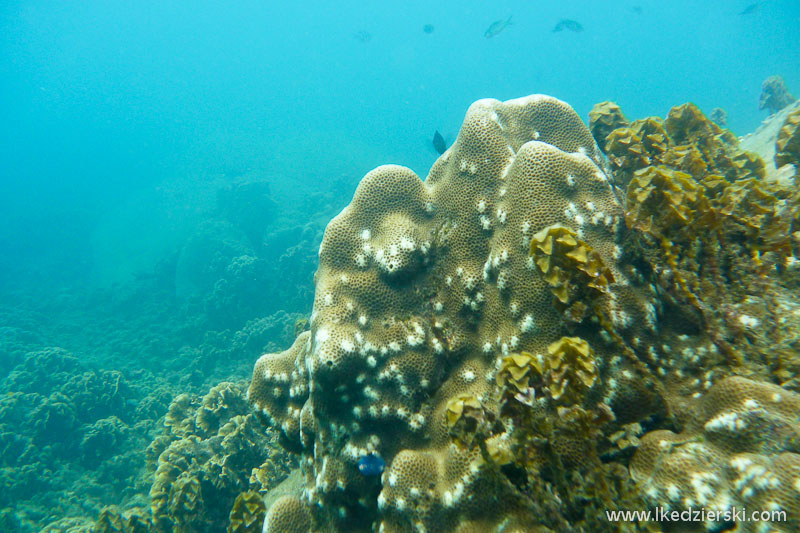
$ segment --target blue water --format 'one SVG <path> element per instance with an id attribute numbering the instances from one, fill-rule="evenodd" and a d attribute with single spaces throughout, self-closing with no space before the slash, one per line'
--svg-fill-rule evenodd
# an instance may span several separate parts
<path id="1" fill-rule="evenodd" d="M 0 1 L 0 452 L 0 531 L 32 531 L 60 518 L 78 516 L 93 521 L 104 504 L 147 505 L 146 447 L 166 431 L 163 418 L 173 397 L 186 391 L 200 396 L 222 380 L 246 379 L 258 354 L 286 348 L 304 325 L 296 320 L 310 312 L 317 250 L 326 221 L 348 204 L 360 177 L 380 163 L 406 164 L 424 178 L 437 155 L 430 140 L 437 129 L 452 143 L 469 104 L 480 98 L 508 99 L 541 92 L 565 100 L 585 119 L 595 102 L 616 100 L 630 119 L 666 114 L 671 107 L 691 100 L 707 113 L 717 106 L 727 110 L 730 128 L 739 136 L 753 131 L 768 114 L 758 109 L 762 80 L 781 74 L 792 92 L 800 94 L 800 1 L 764 0 L 752 14 L 739 15 L 752 1 L 631 0 L 627 2 L 503 0 L 345 2 L 44 0 Z M 492 22 L 510 17 L 514 23 L 489 40 L 483 35 Z M 68 404 L 50 427 L 40 422 L 56 400 Z M 551 31 L 562 18 L 580 22 L 583 32 Z M 376 476 L 384 465 L 369 464 Z M 274 460 L 288 470 L 289 459 Z"/>
<path id="2" fill-rule="evenodd" d="M 584 118 L 593 104 L 606 99 L 616 100 L 630 117 L 664 115 L 671 106 L 691 100 L 707 111 L 718 106 L 728 111 L 730 127 L 741 135 L 754 129 L 767 113 L 757 110 L 761 81 L 772 74 L 782 74 L 790 89 L 800 93 L 799 4 L 793 0 L 766 0 L 754 14 L 738 15 L 750 2 L 636 1 L 626 2 L 445 1 L 363 2 L 191 2 L 7 2 L 0 9 L 0 223 L 3 278 L 43 267 L 47 274 L 109 282 L 152 265 L 157 255 L 175 246 L 195 219 L 211 180 L 251 172 L 297 189 L 325 187 L 327 177 L 348 174 L 357 178 L 381 162 L 405 163 L 424 177 L 435 155 L 427 143 L 436 128 L 453 138 L 469 103 L 484 96 L 506 99 L 540 91 L 568 101 Z M 490 40 L 482 36 L 490 22 L 513 14 L 513 25 Z M 550 32 L 561 17 L 577 20 L 585 27 L 583 33 Z M 368 43 L 354 37 L 358 32 L 369 32 Z M 432 34 L 423 33 L 425 23 L 435 26 Z M 119 268 L 119 261 L 135 262 L 130 268 Z M 165 186 L 178 196 L 166 198 Z"/>

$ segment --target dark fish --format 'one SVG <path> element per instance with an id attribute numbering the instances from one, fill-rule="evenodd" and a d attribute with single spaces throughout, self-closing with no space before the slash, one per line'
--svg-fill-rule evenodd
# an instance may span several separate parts
<path id="1" fill-rule="evenodd" d="M 423 26 L 423 29 L 424 33 L 429 34 L 431 34 L 434 30 L 434 26 L 430 24 L 427 24 Z"/>
<path id="2" fill-rule="evenodd" d="M 566 30 L 574 32 L 582 32 L 584 28 L 580 23 L 574 20 L 568 19 L 561 19 L 557 24 L 552 31 L 555 32 L 559 32 L 563 30 Z"/>
<path id="3" fill-rule="evenodd" d="M 434 135 L 432 141 L 434 147 L 437 152 L 441 155 L 446 151 L 447 147 L 446 142 L 442 135 L 437 130 Z"/>
<path id="4" fill-rule="evenodd" d="M 637 5 L 631 7 L 631 11 L 636 14 L 639 15 L 643 14 L 643 9 L 641 6 Z"/>
<path id="5" fill-rule="evenodd" d="M 492 23 L 487 29 L 484 34 L 484 38 L 490 38 L 495 36 L 501 32 L 507 27 L 512 24 L 511 20 L 513 15 L 511 15 L 505 20 L 498 20 Z"/>
<path id="6" fill-rule="evenodd" d="M 360 30 L 354 34 L 354 38 L 358 40 L 363 43 L 369 42 L 372 38 L 372 36 L 369 32 L 362 30 Z"/>
<path id="7" fill-rule="evenodd" d="M 365 476 L 376 476 L 381 474 L 385 468 L 385 461 L 377 455 L 371 453 L 361 457 L 358 462 L 358 468 L 360 473 Z"/>
<path id="8" fill-rule="evenodd" d="M 747 15 L 752 14 L 759 10 L 761 2 L 757 2 L 747 6 L 744 10 L 739 13 L 739 15 Z"/>

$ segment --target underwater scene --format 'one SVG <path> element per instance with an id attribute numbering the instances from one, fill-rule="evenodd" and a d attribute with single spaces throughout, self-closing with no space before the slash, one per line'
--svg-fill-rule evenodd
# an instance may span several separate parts
<path id="1" fill-rule="evenodd" d="M 800 174 L 800 4 L 797 0 L 657 1 L 536 0 L 360 2 L 5 0 L 0 12 L 0 533 L 393 533 L 800 532 Z"/>

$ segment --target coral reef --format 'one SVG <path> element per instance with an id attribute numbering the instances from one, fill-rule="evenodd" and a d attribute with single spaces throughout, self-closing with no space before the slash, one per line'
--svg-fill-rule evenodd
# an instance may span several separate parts
<path id="1" fill-rule="evenodd" d="M 770 113 L 774 113 L 793 103 L 797 100 L 789 91 L 782 76 L 776 75 L 767 78 L 762 84 L 762 91 L 760 96 L 759 109 L 767 109 Z"/>
<path id="2" fill-rule="evenodd" d="M 594 105 L 589 114 L 589 129 L 598 146 L 602 148 L 605 147 L 606 138 L 610 132 L 616 129 L 629 126 L 630 123 L 623 113 L 620 107 L 614 102 L 606 101 Z"/>
<path id="3" fill-rule="evenodd" d="M 130 468 L 142 454 L 133 450 L 145 440 L 143 428 L 134 422 L 137 412 L 131 400 L 136 395 L 123 373 L 92 368 L 65 350 L 57 348 L 47 348 L 27 353 L 3 381 L 0 407 L 0 507 L 15 505 L 19 511 L 14 518 L 20 523 L 19 530 L 27 530 L 32 523 L 70 508 L 75 494 L 57 492 L 62 487 L 71 486 L 76 492 L 85 491 L 92 502 L 100 499 L 98 485 L 103 483 L 106 494 L 118 496 L 135 483 L 137 468 Z M 46 503 L 17 507 L 16 502 L 47 493 Z M 87 468 L 95 472 L 89 480 L 83 475 Z"/>
<path id="4" fill-rule="evenodd" d="M 661 126 L 659 119 L 650 118 L 611 132 L 607 147 L 612 165 L 627 185 L 626 223 L 634 231 L 635 244 L 627 246 L 626 251 L 640 254 L 647 263 L 667 305 L 677 302 L 688 303 L 699 316 L 700 327 L 709 334 L 717 348 L 731 360 L 741 362 L 745 356 L 737 347 L 746 336 L 750 362 L 775 368 L 791 358 L 789 345 L 794 337 L 793 329 L 778 328 L 768 331 L 756 326 L 763 323 L 781 324 L 785 309 L 779 285 L 765 281 L 766 276 L 775 276 L 794 261 L 798 240 L 800 198 L 794 186 L 764 180 L 764 164 L 758 157 L 739 149 L 733 136 L 712 123 L 692 104 L 672 108 L 658 135 L 659 143 L 648 146 L 637 132 L 648 123 Z M 744 311 L 757 298 L 764 298 L 756 318 Z M 633 138 L 627 147 L 610 140 Z"/>
<path id="5" fill-rule="evenodd" d="M 691 103 L 671 109 L 665 121 L 655 117 L 633 121 L 630 126 L 617 129 L 608 134 L 604 148 L 607 154 L 615 176 L 621 177 L 621 185 L 626 187 L 635 172 L 650 166 L 665 165 L 693 175 L 697 181 L 723 178 L 731 182 L 748 177 L 762 178 L 765 174 L 764 165 L 757 157 L 739 149 L 736 137 L 707 119 L 697 107 Z"/>
<path id="6" fill-rule="evenodd" d="M 222 380 L 245 379 L 256 356 L 292 343 L 296 320 L 309 314 L 313 292 L 313 272 L 325 222 L 343 207 L 341 191 L 353 187 L 352 180 L 328 180 L 301 198 L 292 190 L 290 202 L 261 178 L 251 176 L 222 185 L 216 205 L 186 205 L 197 210 L 195 233 L 162 258 L 153 269 L 109 287 L 86 286 L 65 276 L 43 277 L 41 269 L 32 269 L 26 284 L 4 279 L 0 304 L 0 493 L 0 530 L 25 532 L 91 527 L 103 508 L 115 504 L 123 515 L 135 509 L 147 510 L 139 515 L 149 520 L 149 495 L 158 456 L 176 437 L 162 433 L 164 416 L 173 398 L 187 392 L 191 410 L 197 407 L 195 398 Z M 262 493 L 284 474 L 288 461 L 272 462 L 260 451 L 257 469 L 245 472 L 250 488 Z M 92 258 L 87 256 L 73 262 L 86 278 L 93 277 Z M 231 507 L 208 512 L 216 518 L 231 512 Z M 146 449 L 152 440 L 159 441 L 147 455 Z M 227 495 L 218 502 L 227 506 L 232 502 Z M 217 502 L 204 501 L 204 505 L 216 508 Z M 236 414 L 246 417 L 249 407 Z"/>
<path id="7" fill-rule="evenodd" d="M 264 528 L 265 533 L 276 533 L 280 532 L 293 533 L 304 533 L 310 530 L 312 523 L 310 513 L 301 501 L 297 497 L 287 495 L 280 498 L 272 505 L 266 517 Z"/>
<path id="8" fill-rule="evenodd" d="M 793 164 L 796 168 L 800 166 L 800 107 L 789 114 L 780 130 L 776 143 L 775 163 L 777 168 L 788 164 Z"/>
<path id="9" fill-rule="evenodd" d="M 261 528 L 265 518 L 265 505 L 259 493 L 253 490 L 239 494 L 235 501 L 229 517 L 228 533 L 237 533 L 256 532 Z"/>
<path id="10" fill-rule="evenodd" d="M 757 154 L 764 162 L 766 171 L 766 179 L 787 185 L 793 183 L 795 179 L 795 167 L 788 165 L 781 167 L 775 167 L 775 156 L 777 152 L 777 138 L 789 115 L 800 108 L 800 100 L 778 112 L 765 118 L 755 131 L 747 134 L 740 138 L 740 147 L 744 150 Z"/>
<path id="11" fill-rule="evenodd" d="M 318 526 L 343 531 L 460 531 L 472 528 L 491 532 L 505 523 L 520 530 L 592 523 L 591 508 L 581 509 L 579 492 L 617 494 L 608 488 L 621 479 L 619 468 L 602 468 L 570 493 L 560 492 L 571 503 L 560 510 L 536 498 L 549 490 L 568 491 L 568 478 L 599 456 L 588 437 L 613 418 L 612 386 L 597 369 L 612 368 L 646 384 L 650 373 L 630 351 L 618 356 L 622 339 L 650 335 L 655 328 L 653 298 L 627 265 L 620 264 L 624 211 L 593 137 L 569 106 L 551 97 L 537 96 L 502 103 L 489 99 L 472 104 L 455 145 L 437 161 L 424 184 L 411 170 L 396 166 L 378 167 L 362 180 L 350 205 L 329 224 L 322 243 L 310 332 L 302 333 L 288 351 L 259 358 L 248 394 L 257 413 L 281 431 L 285 446 L 300 453 L 307 481 L 302 503 Z M 503 395 L 495 380 L 504 358 L 521 351 L 546 355 L 548 421 L 563 401 L 570 421 L 541 438 L 569 467 L 559 480 L 536 480 L 533 468 L 524 482 L 501 470 L 498 460 L 520 446 L 532 455 L 540 451 L 512 426 L 496 426 Z M 387 462 L 382 481 L 360 476 L 355 464 L 365 454 L 377 454 Z M 476 446 L 460 446 L 451 440 L 450 433 L 458 431 Z M 482 427 L 483 435 L 467 438 L 469 432 Z M 580 341 L 566 334 L 580 333 Z"/>
<path id="12" fill-rule="evenodd" d="M 739 377 L 730 377 L 717 382 L 699 401 L 686 429 L 679 434 L 666 430 L 658 430 L 644 435 L 631 463 L 631 473 L 649 504 L 671 511 L 682 511 L 692 508 L 704 508 L 734 516 L 733 511 L 785 512 L 785 519 L 750 521 L 742 516 L 736 521 L 741 522 L 736 531 L 747 532 L 764 531 L 787 532 L 800 530 L 800 406 L 800 395 L 771 384 L 753 381 Z M 724 519 L 683 525 L 681 531 L 708 531 L 725 523 Z"/>
<path id="13" fill-rule="evenodd" d="M 727 126 L 728 118 L 727 112 L 723 109 L 718 107 L 711 110 L 709 117 L 715 124 L 723 128 Z"/>
<path id="14" fill-rule="evenodd" d="M 321 248 L 310 331 L 302 331 L 286 352 L 264 354 L 256 363 L 247 397 L 264 423 L 279 429 L 283 446 L 300 455 L 306 485 L 268 510 L 265 530 L 418 532 L 503 531 L 635 531 L 645 526 L 606 521 L 604 511 L 661 504 L 675 492 L 705 490 L 685 465 L 676 470 L 686 486 L 663 486 L 658 455 L 671 470 L 668 454 L 693 454 L 699 438 L 716 445 L 713 420 L 728 423 L 730 409 L 749 399 L 724 396 L 743 382 L 756 403 L 776 387 L 768 379 L 797 390 L 800 303 L 792 288 L 798 244 L 800 195 L 786 184 L 766 180 L 763 160 L 741 149 L 736 138 L 689 104 L 672 108 L 666 119 L 652 118 L 628 122 L 619 107 L 608 101 L 593 108 L 589 131 L 566 104 L 548 97 L 537 96 L 505 102 L 482 100 L 470 107 L 455 145 L 438 159 L 425 182 L 403 166 L 381 166 L 364 177 L 350 205 L 328 225 Z M 796 418 L 758 417 L 761 443 L 740 452 L 773 454 L 757 463 L 767 468 L 793 465 Z M 387 462 L 381 478 L 360 475 L 357 466 L 367 456 Z M 606 150 L 610 171 L 593 139 Z M 779 505 L 794 509 L 783 491 Z M 728 468 L 717 451 L 718 468 Z"/>
<path id="15" fill-rule="evenodd" d="M 232 531 L 244 531 L 256 521 L 263 521 L 264 508 L 258 505 L 258 492 L 249 492 L 253 470 L 268 470 L 272 477 L 265 475 L 254 475 L 260 489 L 275 485 L 287 475 L 291 462 L 281 458 L 270 445 L 270 438 L 261 431 L 252 414 L 243 414 L 247 410 L 243 386 L 228 382 L 224 382 L 212 388 L 202 399 L 194 399 L 185 394 L 176 397 L 165 418 L 166 434 L 152 443 L 148 452 L 151 458 L 158 456 L 150 496 L 153 531 L 166 533 L 174 531 L 221 531 L 227 527 Z"/>
<path id="16" fill-rule="evenodd" d="M 341 208 L 338 196 L 321 188 L 288 208 L 262 180 L 234 183 L 220 192 L 218 209 L 172 259 L 167 258 L 152 276 L 107 291 L 38 293 L 23 307 L 4 295 L 0 307 L 0 529 L 10 531 L 254 531 L 347 532 L 640 531 L 653 525 L 608 522 L 603 511 L 659 505 L 681 510 L 689 504 L 787 510 L 791 521 L 773 529 L 797 530 L 797 394 L 800 389 L 800 293 L 798 192 L 792 164 L 777 174 L 689 103 L 660 118 L 628 121 L 618 106 L 607 102 L 594 107 L 589 130 L 566 104 L 547 96 L 507 101 L 482 100 L 471 107 L 457 141 L 438 161 L 424 183 L 405 167 L 383 166 L 365 176 L 350 205 L 330 223 L 319 253 L 323 224 Z M 796 104 L 772 116 L 769 140 L 782 163 L 797 164 Z M 263 352 L 246 397 L 240 380 Z M 319 256 L 315 294 L 311 273 Z"/>

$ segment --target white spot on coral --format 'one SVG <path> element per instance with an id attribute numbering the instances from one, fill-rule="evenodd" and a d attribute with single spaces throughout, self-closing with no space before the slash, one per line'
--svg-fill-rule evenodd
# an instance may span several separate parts
<path id="1" fill-rule="evenodd" d="M 520 328 L 522 332 L 528 332 L 532 330 L 535 326 L 534 320 L 531 314 L 526 314 L 522 320 L 520 324 Z"/>
<path id="2" fill-rule="evenodd" d="M 320 344 L 326 342 L 330 337 L 329 331 L 325 328 L 319 328 L 316 333 L 315 338 L 315 343 Z"/>
<path id="3" fill-rule="evenodd" d="M 445 491 L 442 496 L 443 503 L 445 507 L 452 507 L 454 502 L 453 503 L 453 498 L 451 493 L 449 492 L 451 491 Z"/>
<path id="4" fill-rule="evenodd" d="M 738 416 L 736 412 L 726 412 L 718 415 L 707 422 L 704 426 L 705 429 L 709 431 L 722 430 L 733 432 L 744 429 L 746 425 L 745 421 Z"/>
<path id="5" fill-rule="evenodd" d="M 753 399 L 748 398 L 743 401 L 743 406 L 748 409 L 757 409 L 761 407 L 761 406 L 758 402 Z"/>
<path id="6" fill-rule="evenodd" d="M 675 484 L 668 484 L 666 493 L 669 499 L 677 502 L 680 498 L 680 492 L 678 488 Z"/>
<path id="7" fill-rule="evenodd" d="M 759 326 L 760 322 L 757 318 L 752 317 L 744 314 L 739 317 L 739 321 L 741 325 L 747 328 L 755 328 Z"/>

